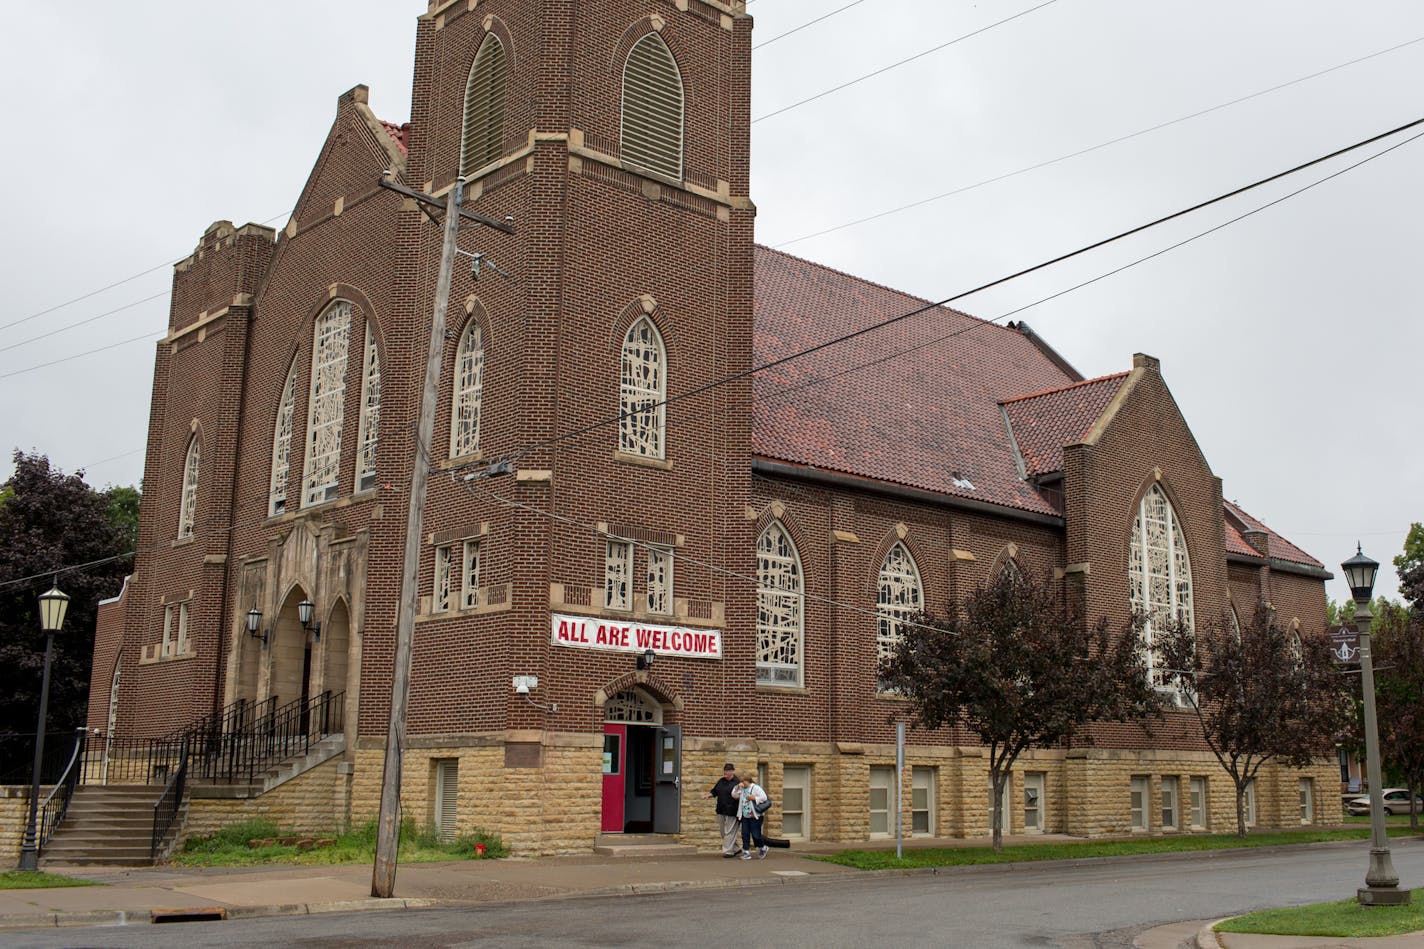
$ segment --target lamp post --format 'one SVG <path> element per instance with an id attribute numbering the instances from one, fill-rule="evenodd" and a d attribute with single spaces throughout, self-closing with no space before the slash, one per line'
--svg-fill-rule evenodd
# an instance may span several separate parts
<path id="1" fill-rule="evenodd" d="M 1398 876 L 1393 867 L 1385 826 L 1370 631 L 1372 616 L 1370 605 L 1372 590 L 1379 564 L 1366 556 L 1357 543 L 1357 554 L 1341 564 L 1356 605 L 1354 618 L 1359 639 L 1359 656 L 1361 664 L 1367 771 L 1370 794 L 1371 828 L 1371 847 L 1365 887 L 1357 890 L 1357 901 L 1361 906 L 1407 904 L 1410 900 L 1410 890 L 1398 888 Z"/>
<path id="2" fill-rule="evenodd" d="M 38 870 L 37 822 L 42 763 L 47 713 L 47 707 L 54 634 L 62 628 L 70 598 L 52 583 L 52 588 L 39 597 L 41 626 L 46 635 L 46 647 L 42 679 L 31 787 L 28 804 L 28 816 L 22 843 L 18 870 L 34 872 Z"/>

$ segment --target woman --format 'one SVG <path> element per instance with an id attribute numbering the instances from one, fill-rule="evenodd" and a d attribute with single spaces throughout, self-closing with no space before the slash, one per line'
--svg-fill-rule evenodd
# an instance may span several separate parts
<path id="1" fill-rule="evenodd" d="M 732 796 L 738 800 L 738 815 L 741 824 L 742 844 L 741 860 L 751 860 L 751 842 L 754 841 L 758 849 L 758 858 L 765 859 L 769 849 L 762 837 L 763 814 L 756 805 L 766 806 L 769 799 L 764 790 L 748 776 L 742 776 L 738 786 L 732 790 Z"/>

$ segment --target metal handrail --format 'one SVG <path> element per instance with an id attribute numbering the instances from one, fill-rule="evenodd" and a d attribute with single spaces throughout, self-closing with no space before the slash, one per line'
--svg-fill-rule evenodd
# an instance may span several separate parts
<path id="1" fill-rule="evenodd" d="M 88 729 L 80 728 L 76 738 L 74 750 L 64 772 L 41 805 L 41 815 L 36 845 L 36 853 L 41 855 L 46 844 L 65 816 L 81 771 L 78 765 L 82 758 Z"/>
<path id="2" fill-rule="evenodd" d="M 163 791 L 153 805 L 153 819 L 151 843 L 151 857 L 156 863 L 160 848 L 181 809 L 188 768 L 188 739 L 184 736 L 180 747 L 178 767 L 166 784 Z"/>

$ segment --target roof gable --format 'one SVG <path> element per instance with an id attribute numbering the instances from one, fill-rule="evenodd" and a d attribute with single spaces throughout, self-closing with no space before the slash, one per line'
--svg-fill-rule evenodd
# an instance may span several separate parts
<path id="1" fill-rule="evenodd" d="M 1128 373 L 1124 372 L 1047 391 L 1024 396 L 1001 403 L 1010 435 L 1018 450 L 1024 478 L 1063 470 L 1063 446 L 1081 443 L 1110 404 Z"/>

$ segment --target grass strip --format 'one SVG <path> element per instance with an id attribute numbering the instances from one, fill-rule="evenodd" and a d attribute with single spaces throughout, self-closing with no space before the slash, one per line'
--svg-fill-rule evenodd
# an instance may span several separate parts
<path id="1" fill-rule="evenodd" d="M 1130 855 L 1190 852 L 1368 839 L 1368 828 L 1352 829 L 1271 832 L 1239 837 L 1233 834 L 1194 835 L 1091 841 L 1076 843 L 1007 846 L 996 852 L 989 845 L 959 847 L 906 849 L 902 859 L 897 859 L 893 850 L 868 850 L 854 849 L 811 858 L 857 869 L 868 870 L 903 869 L 979 865 L 1014 862 L 1114 857 Z M 1412 834 L 1408 827 L 1389 828 L 1391 836 L 1408 836 Z"/>
<path id="2" fill-rule="evenodd" d="M 332 865 L 370 863 L 374 858 L 377 829 L 375 820 L 344 834 L 331 835 L 335 844 L 305 851 L 280 844 L 258 847 L 249 846 L 249 840 L 293 836 L 281 833 L 272 821 L 254 819 L 231 825 L 209 835 L 190 837 L 181 850 L 171 856 L 169 863 L 181 866 L 243 866 L 277 864 L 310 865 Z M 436 862 L 477 857 L 477 845 L 484 844 L 486 858 L 503 857 L 506 853 L 499 836 L 479 831 L 448 841 L 442 841 L 434 832 L 417 828 L 413 822 L 407 821 L 401 827 L 398 860 L 403 863 Z"/>
<path id="3" fill-rule="evenodd" d="M 1267 910 L 1227 920 L 1215 927 L 1216 931 L 1249 934 L 1264 934 L 1353 938 L 1399 935 L 1424 930 L 1424 889 L 1412 891 L 1411 903 L 1404 906 L 1360 906 L 1355 899 L 1297 907 Z"/>
<path id="4" fill-rule="evenodd" d="M 101 884 L 95 881 L 69 877 L 45 872 L 19 871 L 0 871 L 0 890 L 96 886 Z"/>

